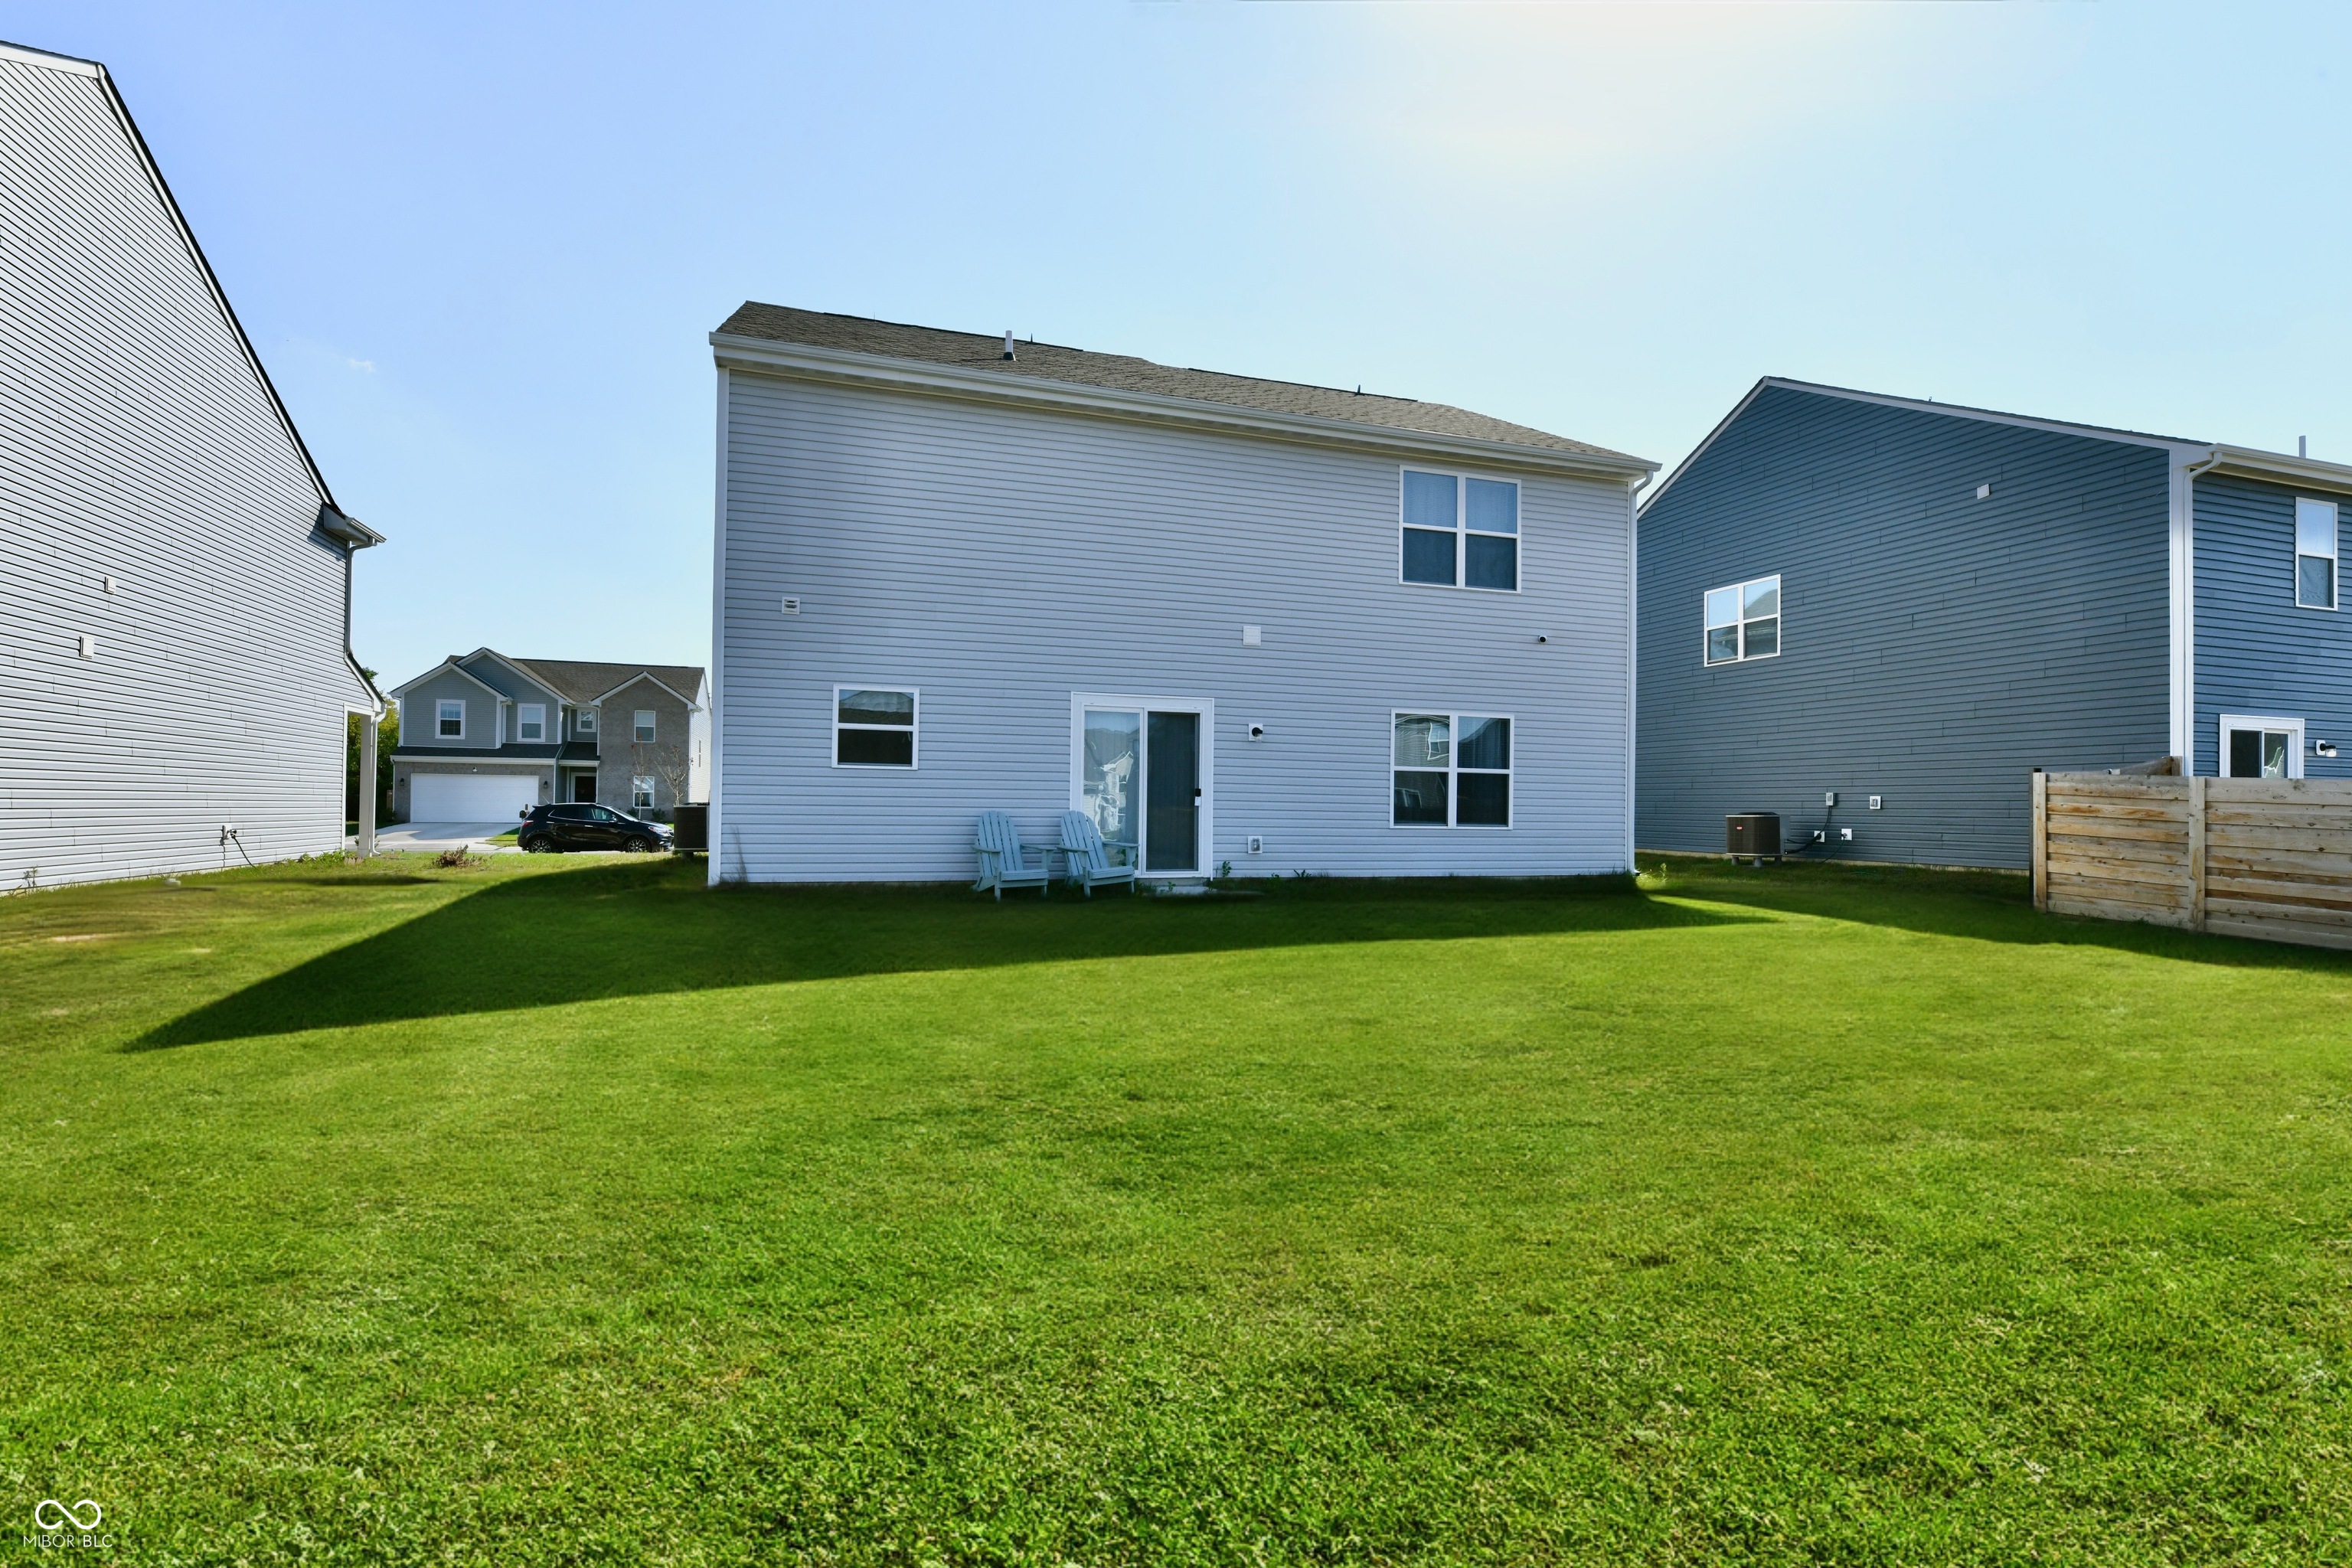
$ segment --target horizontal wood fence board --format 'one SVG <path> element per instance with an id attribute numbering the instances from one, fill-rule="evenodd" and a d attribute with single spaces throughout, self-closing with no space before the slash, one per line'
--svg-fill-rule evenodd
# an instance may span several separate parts
<path id="1" fill-rule="evenodd" d="M 2207 826 L 2207 841 L 2210 847 L 2255 853 L 2322 854 L 2352 853 L 2352 836 L 2321 827 L 2286 827 L 2210 822 Z"/>
<path id="2" fill-rule="evenodd" d="M 2043 774 L 2034 779 L 2035 832 L 2047 867 L 2041 886 L 2043 906 L 2054 912 L 2188 927 L 2232 935 L 2336 948 L 2352 948 L 2352 782 L 2083 774 Z"/>
<path id="3" fill-rule="evenodd" d="M 2243 920 L 2261 919 L 2294 921 L 2320 928 L 2340 928 L 2352 931 L 2352 910 L 2323 909 L 2278 903 L 2272 900 L 2215 895 L 2209 899 L 2209 911 Z"/>
<path id="4" fill-rule="evenodd" d="M 2187 929 L 2191 923 L 2187 910 L 2073 896 L 2061 896 L 2053 890 L 2051 901 L 2052 912 L 2063 915 L 2159 925 Z"/>
<path id="5" fill-rule="evenodd" d="M 2053 860 L 2062 858 L 2078 860 L 2112 859 L 2180 867 L 2186 846 L 2185 834 L 2168 839 L 2079 835 L 2070 830 L 2062 833 L 2053 826 L 2049 836 L 2049 854 Z"/>
<path id="6" fill-rule="evenodd" d="M 2208 799 L 2215 804 L 2274 804 L 2352 809 L 2352 780 L 2291 780 L 2236 778 L 2215 778 L 2208 780 Z"/>
<path id="7" fill-rule="evenodd" d="M 2052 801 L 2072 796 L 2113 799 L 2130 798 L 2168 799 L 2185 803 L 2188 797 L 2188 780 L 2176 776 L 2153 777 L 2098 774 L 2050 774 L 2048 788 Z"/>
<path id="8" fill-rule="evenodd" d="M 2214 934 L 2241 936 L 2267 941 L 2341 950 L 2352 950 L 2352 928 L 2334 928 L 2294 921 L 2243 919 L 2216 912 L 2209 915 L 2205 929 Z"/>
<path id="9" fill-rule="evenodd" d="M 2209 895 L 2304 908 L 2352 911 L 2352 888 L 2280 879 L 2215 876 L 2209 878 Z"/>
<path id="10" fill-rule="evenodd" d="M 2076 802 L 2073 799 L 2053 799 L 2049 809 L 2052 823 L 2169 823 L 2177 827 L 2188 827 L 2189 814 L 2187 801 L 2175 806 L 2157 806 L 2140 802 Z"/>
<path id="11" fill-rule="evenodd" d="M 2060 878 L 2072 876 L 2089 880 L 2103 880 L 2186 890 L 2186 880 L 2178 857 L 2168 862 L 2132 861 L 2111 858 L 2075 858 L 2062 854 L 2053 843 L 2049 867 L 2051 876 Z"/>
<path id="12" fill-rule="evenodd" d="M 2053 839 L 2061 837 L 2108 840 L 2128 840 L 2186 846 L 2188 823 L 2110 818 L 2074 815 L 2049 817 L 2047 831 Z"/>
<path id="13" fill-rule="evenodd" d="M 2051 878 L 2053 901 L 2070 900 L 2097 901 L 2185 911 L 2189 905 L 2187 892 L 2151 885 L 2071 876 L 2053 871 Z"/>
<path id="14" fill-rule="evenodd" d="M 2209 874 L 2228 874 L 2263 879 L 2293 880 L 2352 887 L 2352 856 L 2291 855 L 2275 853 L 2251 855 L 2233 852 L 2221 855 L 2208 855 Z"/>
<path id="15" fill-rule="evenodd" d="M 2310 832 L 2341 835 L 2347 831 L 2345 814 L 2299 807 L 2242 805 L 2209 806 L 2208 826 L 2259 830 Z"/>

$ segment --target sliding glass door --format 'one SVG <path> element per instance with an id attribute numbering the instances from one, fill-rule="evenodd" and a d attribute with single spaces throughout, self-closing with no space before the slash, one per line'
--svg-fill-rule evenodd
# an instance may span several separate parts
<path id="1" fill-rule="evenodd" d="M 1109 706 L 1082 700 L 1078 706 L 1077 807 L 1090 816 L 1108 845 L 1126 849 L 1145 872 L 1175 875 L 1198 874 L 1202 869 L 1206 775 L 1204 745 L 1206 706 Z"/>

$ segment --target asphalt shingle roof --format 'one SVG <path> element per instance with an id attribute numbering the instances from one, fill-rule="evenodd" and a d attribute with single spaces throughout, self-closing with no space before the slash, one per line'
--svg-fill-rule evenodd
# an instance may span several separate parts
<path id="1" fill-rule="evenodd" d="M 704 672 L 700 667 L 676 667 L 513 658 L 512 662 L 534 672 L 567 701 L 583 702 L 600 697 L 639 674 L 649 675 L 691 703 L 700 688 Z"/>
<path id="2" fill-rule="evenodd" d="M 1643 458 L 1444 405 L 1320 386 L 1168 366 L 1138 358 L 1030 342 L 1017 342 L 1014 360 L 1003 359 L 1003 337 L 921 327 L 747 301 L 720 326 L 722 333 L 954 366 L 970 370 L 1084 384 L 1282 414 L 1537 447 L 1641 465 Z"/>

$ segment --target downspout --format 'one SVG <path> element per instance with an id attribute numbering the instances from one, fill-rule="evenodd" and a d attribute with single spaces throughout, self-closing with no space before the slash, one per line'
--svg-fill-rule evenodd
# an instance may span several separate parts
<path id="1" fill-rule="evenodd" d="M 2181 543 L 2177 554 L 2177 568 L 2182 575 L 2180 637 L 2183 646 L 2177 664 L 2184 692 L 2180 700 L 2181 730 L 2180 765 L 2183 775 L 2195 775 L 2197 660 L 2195 640 L 2195 480 L 2224 460 L 2219 447 L 2210 448 L 2204 459 L 2181 466 Z"/>

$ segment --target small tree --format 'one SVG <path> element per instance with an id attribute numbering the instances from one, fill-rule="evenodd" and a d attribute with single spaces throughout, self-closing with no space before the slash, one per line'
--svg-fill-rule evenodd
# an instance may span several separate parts
<path id="1" fill-rule="evenodd" d="M 633 777 L 652 777 L 656 783 L 656 801 L 666 792 L 672 807 L 686 801 L 689 779 L 688 760 L 684 743 L 678 740 L 631 742 L 630 767 Z"/>

